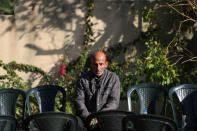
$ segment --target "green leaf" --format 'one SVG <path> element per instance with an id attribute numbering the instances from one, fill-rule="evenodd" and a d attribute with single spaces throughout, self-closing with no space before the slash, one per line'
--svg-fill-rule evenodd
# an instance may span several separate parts
<path id="1" fill-rule="evenodd" d="M 146 66 L 150 69 L 154 68 L 154 65 L 153 64 L 149 64 Z"/>

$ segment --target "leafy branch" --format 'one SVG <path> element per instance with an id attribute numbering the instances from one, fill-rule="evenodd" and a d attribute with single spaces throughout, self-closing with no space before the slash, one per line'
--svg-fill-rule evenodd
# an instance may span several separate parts
<path id="1" fill-rule="evenodd" d="M 84 39 L 83 43 L 85 46 L 86 48 L 90 42 L 94 42 L 93 36 L 93 32 L 92 28 L 93 24 L 91 20 L 92 16 L 93 16 L 94 4 L 94 0 L 87 0 L 87 14 L 85 18 L 85 24 Z"/>

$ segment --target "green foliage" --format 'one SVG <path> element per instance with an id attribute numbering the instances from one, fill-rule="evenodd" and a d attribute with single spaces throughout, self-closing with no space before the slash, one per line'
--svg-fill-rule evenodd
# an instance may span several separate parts
<path id="1" fill-rule="evenodd" d="M 83 42 L 84 46 L 85 46 L 87 47 L 89 43 L 90 42 L 94 42 L 93 36 L 93 32 L 92 29 L 93 24 L 91 20 L 92 16 L 93 16 L 94 4 L 94 0 L 87 0 L 87 14 L 85 18 L 85 26 L 86 26 L 84 34 L 84 38 Z"/>
<path id="2" fill-rule="evenodd" d="M 7 74 L 5 75 L 0 75 L 0 83 L 1 81 L 0 86 L 3 88 L 18 88 L 25 89 L 27 87 L 27 83 L 23 82 L 22 78 L 17 75 L 13 68 L 10 68 L 12 67 L 8 64 L 3 63 L 3 61 L 0 61 L 0 67 L 1 67 L 5 70 Z"/>
<path id="3" fill-rule="evenodd" d="M 129 60 L 126 61 L 126 62 L 120 65 L 116 62 L 110 62 L 108 68 L 111 71 L 116 73 L 119 77 L 121 85 L 120 86 L 120 91 L 122 99 L 124 96 L 125 98 L 126 93 L 128 89 L 131 85 L 135 85 L 137 81 L 135 74 L 131 71 L 130 72 L 128 66 L 131 64 Z"/>
<path id="4" fill-rule="evenodd" d="M 45 78 L 46 83 L 44 84 L 50 84 L 51 80 L 49 79 L 51 79 L 49 75 L 44 71 L 42 69 L 32 65 L 23 64 L 19 64 L 14 61 L 10 63 L 9 64 L 9 65 L 12 69 L 20 71 L 28 72 L 32 72 L 38 74 L 39 74 Z"/>
<path id="5" fill-rule="evenodd" d="M 142 10 L 143 20 L 145 22 L 147 22 L 152 23 L 152 22 L 154 19 L 155 18 L 153 8 L 145 8 Z"/>
<path id="6" fill-rule="evenodd" d="M 142 56 L 142 58 L 137 59 L 136 66 L 136 75 L 137 75 L 143 79 L 142 81 L 145 82 L 155 82 L 160 84 L 164 86 L 168 86 L 176 83 L 179 82 L 178 73 L 176 66 L 172 64 L 170 64 L 170 62 L 167 57 L 168 53 L 168 52 L 167 48 L 163 47 L 159 42 L 152 38 L 147 42 L 146 43 L 147 49 Z"/>
<path id="7" fill-rule="evenodd" d="M 11 14 L 14 14 L 14 11 L 13 2 L 12 2 L 8 0 L 3 0 L 1 1 L 0 2 L 0 12 L 3 12 L 3 14 L 9 14 L 7 15 Z"/>
<path id="8" fill-rule="evenodd" d="M 151 39 L 147 42 L 145 43 L 147 47 L 147 50 L 142 54 L 138 58 L 136 55 L 136 62 L 132 63 L 130 59 L 128 59 L 123 63 L 118 63 L 110 60 L 109 64 L 108 69 L 114 72 L 119 76 L 121 84 L 121 95 L 123 98 L 128 89 L 131 85 L 135 85 L 139 83 L 143 83 L 145 82 L 149 83 L 152 82 L 160 84 L 164 86 L 170 87 L 180 82 L 179 77 L 178 70 L 175 65 L 170 62 L 168 58 L 168 49 L 160 44 L 156 39 L 156 35 L 154 34 L 153 33 Z M 114 55 L 121 50 L 113 50 L 113 52 L 111 52 L 110 56 L 118 56 L 116 55 L 118 54 Z M 112 49 L 109 50 L 112 51 Z"/>
<path id="9" fill-rule="evenodd" d="M 137 70 L 145 70 L 138 73 L 147 74 L 142 77 L 146 77 L 144 81 L 159 81 L 163 85 L 168 85 L 174 83 L 174 84 L 185 83 L 195 83 L 196 71 L 195 66 L 191 66 L 196 64 L 196 58 L 192 52 L 188 48 L 191 44 L 185 35 L 187 31 L 187 33 L 195 34 L 195 29 L 194 25 L 196 22 L 196 9 L 197 3 L 190 1 L 180 0 L 177 2 L 169 0 L 164 3 L 166 7 L 159 3 L 155 6 L 156 8 L 150 6 L 146 6 L 142 11 L 143 17 L 144 22 L 149 22 L 148 30 L 146 33 L 146 38 L 153 38 L 147 44 L 148 51 L 143 54 L 143 58 L 140 58 L 137 62 L 137 67 L 142 69 Z M 168 35 L 171 40 L 169 40 L 169 43 L 162 43 L 162 45 L 166 45 L 168 47 L 159 46 L 161 45 L 157 40 L 163 41 L 167 40 L 165 36 L 166 32 L 164 32 L 164 35 L 162 34 L 160 28 L 162 21 L 160 21 L 159 17 L 155 18 L 156 11 L 164 9 L 169 11 L 168 15 L 173 25 L 172 29 L 174 33 Z M 164 71 L 159 71 L 157 65 L 155 61 L 159 60 L 164 62 L 162 67 Z M 158 46 L 155 44 L 150 44 L 155 41 L 159 44 L 158 48 L 152 49 Z M 147 70 L 149 70 L 154 73 L 149 74 Z M 164 57 L 159 57 L 159 54 L 163 54 Z M 153 56 L 158 55 L 158 60 Z M 162 62 L 158 62 L 158 64 L 162 64 Z M 142 67 L 138 65 L 144 65 Z M 160 51 L 163 50 L 163 53 Z M 195 35 L 194 37 L 193 39 L 195 39 Z"/>

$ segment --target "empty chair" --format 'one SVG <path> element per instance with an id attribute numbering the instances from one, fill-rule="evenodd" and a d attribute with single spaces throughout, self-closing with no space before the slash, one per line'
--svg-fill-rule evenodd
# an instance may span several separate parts
<path id="1" fill-rule="evenodd" d="M 24 115 L 25 105 L 25 101 L 26 95 L 25 97 L 25 92 L 19 89 L 9 88 L 5 88 L 7 89 L 0 89 L 0 127 L 1 131 L 15 131 L 17 127 L 16 113 L 16 108 L 18 107 L 18 110 L 19 114 L 18 118 L 22 120 L 23 123 L 24 119 Z M 17 103 L 21 105 L 20 106 L 17 106 Z"/>
<path id="2" fill-rule="evenodd" d="M 172 87 L 169 91 L 169 96 L 172 107 L 173 115 L 173 117 L 179 128 L 180 128 L 183 130 L 187 130 L 192 129 L 197 130 L 197 110 L 197 85 L 189 84 L 184 84 L 174 87 Z M 179 111 L 180 111 L 180 108 L 182 112 L 178 113 L 181 114 L 181 117 L 178 119 L 182 121 L 178 121 L 177 111 L 175 105 L 176 101 L 175 100 L 176 96 L 178 98 L 178 103 L 180 104 Z"/>
<path id="3" fill-rule="evenodd" d="M 34 95 L 36 99 L 39 107 L 39 112 L 45 112 L 54 111 L 55 105 L 55 100 L 58 92 L 60 92 L 62 97 L 61 98 L 59 102 L 59 104 L 61 104 L 62 105 L 60 111 L 65 111 L 66 95 L 65 89 L 59 86 L 51 85 L 42 85 L 44 86 L 40 86 L 33 88 L 29 89 L 26 95 L 26 103 L 25 101 L 28 111 L 29 115 L 33 114 L 32 113 L 32 109 L 30 105 L 31 101 L 30 96 Z"/>
<path id="4" fill-rule="evenodd" d="M 3 131 L 16 131 L 17 125 L 17 121 L 15 117 L 11 116 L 0 116 L 0 130 Z"/>
<path id="5" fill-rule="evenodd" d="M 22 106 L 21 109 L 22 114 L 20 114 L 23 119 L 24 117 L 25 101 L 25 92 L 19 89 L 8 88 L 6 89 L 0 89 L 0 115 L 11 116 L 15 117 L 16 113 L 16 105 L 17 101 L 19 101 L 18 97 L 19 98 L 20 97 L 22 98 L 20 102 Z"/>
<path id="6" fill-rule="evenodd" d="M 139 98 L 140 110 L 140 114 L 154 114 L 156 113 L 155 108 L 156 110 L 156 103 L 158 95 L 159 95 L 159 97 L 163 96 L 162 110 L 161 113 L 163 115 L 165 115 L 166 111 L 166 99 L 168 98 L 168 94 L 166 90 L 160 85 L 153 83 L 142 83 L 144 84 L 135 85 L 128 89 L 127 93 L 128 107 L 129 111 L 130 111 L 134 112 L 131 97 L 133 92 L 136 91 L 137 94 Z"/>
<path id="7" fill-rule="evenodd" d="M 124 131 L 177 131 L 177 126 L 175 122 L 171 119 L 163 116 L 154 115 L 150 114 L 133 114 L 135 115 L 130 115 L 126 116 L 123 120 Z"/>
<path id="8" fill-rule="evenodd" d="M 93 113 L 92 114 L 88 116 L 87 121 L 88 130 L 95 131 L 123 131 L 122 120 L 124 117 L 130 114 L 134 114 L 135 113 L 124 111 L 119 111 L 113 110 L 111 111 L 105 111 L 101 112 Z M 90 127 L 89 124 L 92 118 L 97 118 L 98 122 L 98 125 L 94 128 Z"/>
<path id="9" fill-rule="evenodd" d="M 74 115 L 70 114 L 67 114 L 63 112 L 43 112 L 45 113 L 40 113 L 31 115 L 31 116 L 26 119 L 25 130 L 28 131 L 29 131 L 29 124 L 30 122 L 34 122 L 34 126 L 35 125 L 32 130 L 38 130 L 39 128 L 39 131 L 76 131 L 77 129 L 77 119 Z"/>

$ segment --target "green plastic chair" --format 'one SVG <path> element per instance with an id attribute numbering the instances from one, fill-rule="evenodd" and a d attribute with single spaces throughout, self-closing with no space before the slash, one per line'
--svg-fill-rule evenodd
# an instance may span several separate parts
<path id="1" fill-rule="evenodd" d="M 154 114 L 156 113 L 155 108 L 156 110 L 156 103 L 157 97 L 159 93 L 163 93 L 164 100 L 162 104 L 162 109 L 161 113 L 162 115 L 166 115 L 166 101 L 168 98 L 168 94 L 167 90 L 160 85 L 159 85 L 155 83 L 141 83 L 143 84 L 134 85 L 136 86 L 131 86 L 131 88 L 129 88 L 127 92 L 128 108 L 129 111 L 134 112 L 131 98 L 131 94 L 135 91 L 136 91 L 139 98 L 140 108 L 140 114 Z"/>
<path id="2" fill-rule="evenodd" d="M 32 122 L 35 124 L 34 129 L 30 129 L 33 130 L 37 127 L 37 130 L 42 131 L 77 131 L 77 125 L 78 125 L 76 116 L 62 112 L 42 112 L 44 113 L 40 113 L 34 114 L 28 117 L 25 122 L 25 130 L 28 131 L 29 131 L 29 123 Z"/>
<path id="3" fill-rule="evenodd" d="M 197 124 L 196 126 L 197 120 L 196 113 L 195 113 L 197 109 L 197 85 L 191 84 L 184 84 L 173 87 L 169 90 L 169 96 L 172 108 L 173 113 L 173 117 L 179 128 L 183 130 L 188 127 L 193 127 L 193 125 L 196 129 L 197 131 Z M 175 107 L 175 98 L 174 96 L 178 97 L 178 101 L 181 105 L 181 107 L 180 107 L 182 111 L 181 117 L 181 121 L 178 121 L 177 114 Z"/>
<path id="4" fill-rule="evenodd" d="M 16 131 L 17 127 L 17 121 L 15 117 L 11 116 L 0 116 L 0 130 L 3 131 Z"/>
<path id="5" fill-rule="evenodd" d="M 129 115 L 124 118 L 123 117 L 123 121 L 124 131 L 177 131 L 177 126 L 175 122 L 171 119 L 167 117 L 157 115 L 147 114 L 132 114 L 134 115 Z"/>
<path id="6" fill-rule="evenodd" d="M 13 131 L 14 127 L 16 131 L 16 127 L 15 124 L 13 124 L 15 120 L 14 121 L 14 117 L 16 119 L 16 107 L 17 102 L 19 102 L 21 103 L 21 107 L 17 108 L 20 110 L 21 114 L 19 114 L 20 119 L 22 120 L 22 124 L 24 124 L 24 120 L 25 106 L 25 101 L 26 97 L 25 92 L 19 89 L 11 88 L 7 88 L 5 89 L 0 89 L 0 115 L 2 119 L 1 121 L 1 125 L 0 130 L 2 129 L 3 131 L 4 127 L 3 129 L 4 124 L 2 124 L 2 120 L 3 120 L 5 124 L 5 119 L 7 124 L 8 121 L 11 125 L 14 125 L 11 127 L 7 127 L 6 125 L 5 130 L 7 129 L 7 128 L 11 130 L 9 131 Z M 18 99 L 21 98 L 21 101 Z"/>
<path id="7" fill-rule="evenodd" d="M 60 110 L 61 112 L 65 112 L 66 102 L 66 91 L 62 87 L 54 85 L 44 85 L 42 86 L 38 86 L 34 88 L 29 89 L 26 94 L 26 100 L 25 102 L 29 116 L 28 115 L 26 119 L 29 119 L 30 116 L 30 119 L 32 115 L 35 114 L 35 112 L 32 112 L 31 103 L 32 102 L 30 98 L 32 95 L 35 96 L 36 99 L 38 104 L 39 112 L 36 113 L 39 113 L 50 112 L 54 112 L 55 110 L 55 100 L 58 92 L 60 92 L 62 96 L 59 102 L 59 104 L 61 104 L 62 105 Z M 32 130 L 35 126 L 34 127 L 34 122 L 31 121 L 30 123 L 30 127 Z"/>
<path id="8" fill-rule="evenodd" d="M 26 103 L 25 101 L 28 110 L 28 114 L 31 115 L 32 115 L 32 109 L 30 105 L 31 101 L 30 96 L 33 95 L 34 95 L 38 103 L 40 113 L 45 112 L 49 112 L 54 111 L 55 103 L 55 99 L 58 91 L 61 92 L 62 96 L 62 98 L 59 103 L 62 105 L 60 111 L 65 112 L 66 100 L 66 94 L 65 89 L 59 86 L 53 85 L 42 85 L 44 86 L 40 86 L 33 88 L 31 88 L 26 94 Z"/>
<path id="9" fill-rule="evenodd" d="M 8 116 L 12 116 L 15 117 L 16 111 L 16 105 L 17 101 L 20 96 L 22 97 L 22 112 L 21 117 L 24 118 L 25 106 L 25 101 L 26 97 L 25 92 L 19 89 L 9 88 L 5 89 L 0 89 L 0 115 Z"/>

